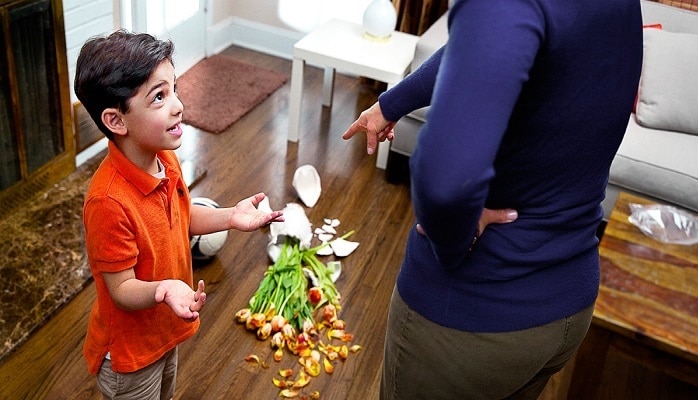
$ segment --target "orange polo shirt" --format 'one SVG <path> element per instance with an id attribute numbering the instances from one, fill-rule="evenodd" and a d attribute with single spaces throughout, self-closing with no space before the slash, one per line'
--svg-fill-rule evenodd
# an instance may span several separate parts
<path id="1" fill-rule="evenodd" d="M 174 152 L 164 151 L 157 154 L 165 169 L 166 178 L 158 179 L 137 167 L 110 141 L 108 154 L 93 176 L 86 195 L 83 213 L 87 254 L 97 291 L 97 299 L 91 311 L 83 352 L 87 360 L 89 372 L 96 375 L 105 356 L 109 352 L 114 372 L 133 372 L 151 364 L 177 345 L 195 334 L 200 322 L 188 323 L 177 317 L 167 305 L 161 303 L 152 308 L 138 311 L 125 311 L 116 306 L 107 289 L 102 274 L 133 268 L 137 279 L 148 281 L 179 279 L 193 286 L 193 275 L 189 242 L 190 196 L 182 177 L 181 167 Z"/>

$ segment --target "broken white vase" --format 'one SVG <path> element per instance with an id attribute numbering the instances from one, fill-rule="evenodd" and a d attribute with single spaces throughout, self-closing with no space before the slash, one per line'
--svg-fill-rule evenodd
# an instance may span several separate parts
<path id="1" fill-rule="evenodd" d="M 338 238 L 330 242 L 330 246 L 332 247 L 334 254 L 338 257 L 345 257 L 352 253 L 360 244 L 357 242 L 351 242 L 341 238 Z"/>
<path id="2" fill-rule="evenodd" d="M 307 207 L 312 208 L 317 202 L 321 193 L 321 182 L 320 177 L 316 169 L 311 165 L 304 165 L 299 167 L 298 167 L 294 174 L 292 184 L 298 196 Z"/>

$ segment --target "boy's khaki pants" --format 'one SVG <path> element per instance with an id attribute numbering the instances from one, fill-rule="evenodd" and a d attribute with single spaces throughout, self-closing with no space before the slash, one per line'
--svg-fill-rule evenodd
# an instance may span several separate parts
<path id="1" fill-rule="evenodd" d="M 178 348 L 176 347 L 156 362 L 140 370 L 130 373 L 118 373 L 113 371 L 111 367 L 111 360 L 105 359 L 97 376 L 97 384 L 104 398 L 108 400 L 168 400 L 174 398 L 178 355 Z"/>

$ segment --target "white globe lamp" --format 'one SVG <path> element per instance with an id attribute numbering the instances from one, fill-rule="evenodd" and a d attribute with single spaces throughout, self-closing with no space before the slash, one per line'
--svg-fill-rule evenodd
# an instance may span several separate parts
<path id="1" fill-rule="evenodd" d="M 373 0 L 366 9 L 363 15 L 363 22 L 362 24 L 365 37 L 376 40 L 388 40 L 395 29 L 397 21 L 397 12 L 391 0 Z"/>

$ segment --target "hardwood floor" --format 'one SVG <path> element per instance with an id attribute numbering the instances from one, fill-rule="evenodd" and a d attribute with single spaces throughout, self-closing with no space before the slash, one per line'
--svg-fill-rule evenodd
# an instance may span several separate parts
<path id="1" fill-rule="evenodd" d="M 261 190 L 268 195 L 273 209 L 281 208 L 288 202 L 298 202 L 291 185 L 292 174 L 302 164 L 313 164 L 321 175 L 323 192 L 316 207 L 305 210 L 314 226 L 321 226 L 323 218 L 340 218 L 339 233 L 356 230 L 351 239 L 362 243 L 353 254 L 342 260 L 344 273 L 337 284 L 343 298 L 342 315 L 361 350 L 337 366 L 333 375 L 322 374 L 311 383 L 312 390 L 319 390 L 323 399 L 376 399 L 387 309 L 395 277 L 403 255 L 405 237 L 413 221 L 408 188 L 386 183 L 384 171 L 374 168 L 375 158 L 365 155 L 365 140 L 343 141 L 340 136 L 357 115 L 376 100 L 377 93 L 354 78 L 337 75 L 334 104 L 331 109 L 321 107 L 322 71 L 316 68 L 307 68 L 301 137 L 298 143 L 286 142 L 287 114 L 291 67 L 290 61 L 232 46 L 224 52 L 241 61 L 289 74 L 289 81 L 249 114 L 220 135 L 214 135 L 191 128 L 186 130 L 184 143 L 178 152 L 181 160 L 189 159 L 207 170 L 207 176 L 191 189 L 192 196 L 207 196 L 227 206 Z M 272 359 L 269 343 L 260 341 L 233 320 L 234 313 L 245 305 L 255 290 L 269 262 L 265 250 L 268 239 L 266 230 L 250 233 L 231 232 L 224 248 L 213 262 L 195 270 L 195 279 L 205 279 L 208 298 L 199 334 L 180 346 L 176 399 L 278 399 L 278 391 L 270 381 L 278 368 L 291 366 L 295 360 L 287 356 L 279 365 L 270 360 L 271 369 L 264 369 L 243 360 L 251 352 Z M 93 376 L 89 375 L 81 352 L 88 314 L 95 297 L 94 285 L 90 284 L 0 365 L 0 399 L 101 399 Z"/>

